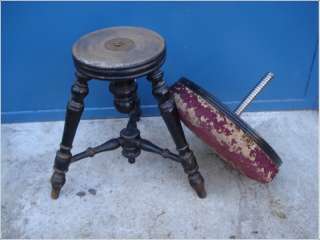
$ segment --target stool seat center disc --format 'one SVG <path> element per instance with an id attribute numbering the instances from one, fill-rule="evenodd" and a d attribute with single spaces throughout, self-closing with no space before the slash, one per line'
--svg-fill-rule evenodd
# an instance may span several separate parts
<path id="1" fill-rule="evenodd" d="M 113 51 L 128 51 L 134 48 L 135 46 L 135 42 L 128 38 L 113 38 L 113 39 L 106 41 L 104 45 L 106 49 Z"/>

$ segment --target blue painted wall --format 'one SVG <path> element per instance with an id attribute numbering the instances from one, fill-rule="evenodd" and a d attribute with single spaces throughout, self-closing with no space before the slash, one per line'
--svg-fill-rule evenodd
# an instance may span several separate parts
<path id="1" fill-rule="evenodd" d="M 263 110 L 313 109 L 317 108 L 318 70 L 317 54 L 318 34 L 318 3 L 312 2 L 158 2 L 4 2 L 2 8 L 2 122 L 60 120 L 64 118 L 65 105 L 69 97 L 69 90 L 73 80 L 73 68 L 71 56 L 71 46 L 82 35 L 97 29 L 118 25 L 130 25 L 141 26 L 155 30 L 167 39 L 168 57 L 164 68 L 167 81 L 171 84 L 181 76 L 187 76 L 214 94 L 233 109 L 266 71 L 273 71 L 277 76 L 272 82 L 250 107 L 248 111 Z M 86 100 L 85 118 L 119 117 L 112 106 L 112 97 L 108 90 L 108 82 L 91 81 L 90 86 L 90 94 Z M 150 84 L 142 78 L 139 82 L 139 91 L 142 96 L 142 104 L 145 115 L 158 114 L 150 89 Z"/>

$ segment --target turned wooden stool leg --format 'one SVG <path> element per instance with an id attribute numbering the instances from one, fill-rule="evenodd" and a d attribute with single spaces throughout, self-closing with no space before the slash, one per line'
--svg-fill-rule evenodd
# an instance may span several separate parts
<path id="1" fill-rule="evenodd" d="M 74 84 L 71 89 L 71 98 L 68 103 L 66 113 L 64 129 L 62 141 L 60 145 L 60 149 L 57 151 L 54 163 L 54 172 L 51 178 L 52 189 L 51 196 L 54 199 L 58 199 L 60 191 L 62 187 L 65 183 L 65 174 L 68 170 L 70 162 L 72 156 L 71 151 L 72 145 L 76 132 L 79 123 L 84 107 L 83 99 L 87 96 L 88 92 L 88 86 L 87 84 L 88 78 L 76 72 L 76 80 Z"/>
<path id="2" fill-rule="evenodd" d="M 204 180 L 202 176 L 198 170 L 199 168 L 194 155 L 192 151 L 190 150 L 185 137 L 180 121 L 176 107 L 163 78 L 163 73 L 161 70 L 157 70 L 157 71 L 149 75 L 148 78 L 152 83 L 152 92 L 158 102 L 161 115 L 164 120 L 169 131 L 175 143 L 180 156 L 183 160 L 182 164 L 185 172 L 188 176 L 190 184 L 200 198 L 206 198 L 206 192 L 204 184 Z"/>

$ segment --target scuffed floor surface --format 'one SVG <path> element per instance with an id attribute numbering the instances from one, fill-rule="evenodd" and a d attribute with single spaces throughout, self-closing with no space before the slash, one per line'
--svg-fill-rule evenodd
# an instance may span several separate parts
<path id="1" fill-rule="evenodd" d="M 187 138 L 198 159 L 201 171 L 205 179 L 208 195 L 204 200 L 199 199 L 192 190 L 180 165 L 150 153 L 142 153 L 135 164 L 131 165 L 121 155 L 120 150 L 98 154 L 93 158 L 86 159 L 72 165 L 67 175 L 67 181 L 58 200 L 54 201 L 50 199 L 50 187 L 49 182 L 54 156 L 58 146 L 63 128 L 63 122 L 51 122 L 2 125 L 2 238 L 9 238 L 316 238 L 318 234 L 318 203 L 317 154 L 318 112 L 306 111 L 289 112 L 249 113 L 242 115 L 244 119 L 263 136 L 278 153 L 284 162 L 279 173 L 271 184 L 263 185 L 240 175 L 222 162 L 210 149 L 190 132 L 186 130 Z M 125 119 L 81 121 L 74 145 L 73 154 L 89 147 L 97 145 L 112 137 L 118 136 L 119 130 L 127 124 Z M 163 122 L 159 117 L 142 118 L 139 126 L 143 137 L 172 150 L 175 149 Z"/>

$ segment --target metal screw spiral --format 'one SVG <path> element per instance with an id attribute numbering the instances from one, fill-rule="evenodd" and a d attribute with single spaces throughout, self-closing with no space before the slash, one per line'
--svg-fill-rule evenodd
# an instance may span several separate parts
<path id="1" fill-rule="evenodd" d="M 238 116 L 241 115 L 241 114 L 244 110 L 253 100 L 258 94 L 260 92 L 261 92 L 264 87 L 273 79 L 274 75 L 272 72 L 269 72 L 256 86 L 249 94 L 239 105 L 236 109 L 235 112 Z"/>

